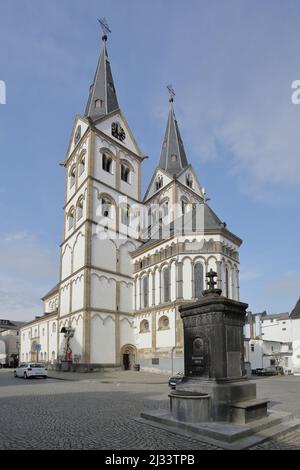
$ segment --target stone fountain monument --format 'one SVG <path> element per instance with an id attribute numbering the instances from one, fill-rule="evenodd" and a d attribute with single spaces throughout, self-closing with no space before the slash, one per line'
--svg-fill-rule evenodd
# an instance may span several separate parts
<path id="1" fill-rule="evenodd" d="M 184 337 L 184 363 L 185 370 L 182 382 L 169 394 L 170 402 L 170 411 L 160 410 L 141 414 L 140 421 L 175 431 L 185 435 L 190 432 L 194 439 L 197 434 L 201 441 L 206 440 L 224 448 L 244 449 L 281 433 L 289 431 L 300 425 L 300 421 L 292 420 L 292 416 L 288 413 L 268 411 L 268 399 L 256 399 L 256 383 L 244 376 L 244 345 L 243 328 L 246 315 L 247 304 L 229 299 L 221 295 L 221 290 L 215 288 L 217 274 L 211 270 L 207 275 L 208 287 L 203 293 L 203 297 L 195 303 L 181 306 L 179 310 L 183 321 Z"/>

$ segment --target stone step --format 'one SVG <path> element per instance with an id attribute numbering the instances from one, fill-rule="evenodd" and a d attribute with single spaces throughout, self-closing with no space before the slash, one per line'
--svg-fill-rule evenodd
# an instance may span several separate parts
<path id="1" fill-rule="evenodd" d="M 249 400 L 237 402 L 231 405 L 231 418 L 232 422 L 242 424 L 246 424 L 252 421 L 258 420 L 267 417 L 267 407 L 270 400 L 264 399 L 253 399 Z"/>
<path id="2" fill-rule="evenodd" d="M 292 415 L 289 413 L 274 411 L 270 413 L 268 417 L 246 425 L 242 425 L 227 423 L 204 423 L 198 424 L 184 423 L 177 421 L 165 410 L 154 410 L 150 412 L 142 413 L 140 418 L 135 418 L 137 421 L 154 426 L 179 435 L 188 436 L 194 439 L 211 444 L 224 449 L 239 450 L 246 449 L 260 444 L 270 439 L 280 437 L 296 429 L 300 428 L 300 419 L 292 419 Z"/>

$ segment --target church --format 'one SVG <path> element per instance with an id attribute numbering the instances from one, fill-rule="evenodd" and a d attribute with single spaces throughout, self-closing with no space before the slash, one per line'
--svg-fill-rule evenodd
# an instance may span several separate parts
<path id="1" fill-rule="evenodd" d="M 171 373 L 183 370 L 183 329 L 178 307 L 184 303 L 194 302 L 206 287 L 206 274 L 211 268 L 218 273 L 218 285 L 224 295 L 239 301 L 239 250 L 242 240 L 231 232 L 209 207 L 206 195 L 186 154 L 178 123 L 175 116 L 173 93 L 170 88 L 169 109 L 161 153 L 146 193 L 142 196 L 141 179 L 143 162 L 145 158 L 120 108 L 107 49 L 107 35 L 103 34 L 101 52 L 84 114 L 76 116 L 63 166 L 66 172 L 63 239 L 60 248 L 60 275 L 57 285 L 43 297 L 44 313 L 25 325 L 20 332 L 20 362 L 37 360 L 51 365 L 61 362 L 68 351 L 68 359 L 83 369 L 110 368 L 134 369 L 138 364 L 141 370 Z M 65 333 L 66 329 L 71 332 L 67 352 Z"/>

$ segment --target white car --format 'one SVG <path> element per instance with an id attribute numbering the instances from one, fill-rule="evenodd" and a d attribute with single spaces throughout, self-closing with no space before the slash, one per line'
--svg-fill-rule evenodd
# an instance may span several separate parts
<path id="1" fill-rule="evenodd" d="M 14 374 L 15 377 L 21 377 L 27 379 L 31 377 L 42 377 L 46 379 L 48 376 L 48 371 L 43 364 L 37 363 L 22 363 L 15 369 Z"/>

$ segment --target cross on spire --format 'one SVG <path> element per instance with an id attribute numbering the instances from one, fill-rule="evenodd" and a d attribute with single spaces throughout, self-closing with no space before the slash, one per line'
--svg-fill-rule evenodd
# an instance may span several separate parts
<path id="1" fill-rule="evenodd" d="M 169 104 L 170 102 L 169 111 L 167 125 L 163 142 L 159 164 L 160 168 L 168 172 L 173 177 L 181 172 L 182 170 L 188 166 L 188 164 L 182 140 L 180 134 L 174 111 L 173 107 L 173 103 L 175 95 L 175 92 L 172 85 L 167 85 L 167 89 L 169 93 Z"/>
<path id="2" fill-rule="evenodd" d="M 108 25 L 107 21 L 105 17 L 100 18 L 102 19 L 98 19 L 98 21 L 101 27 L 103 35 L 102 34 L 102 38 L 105 42 L 107 40 L 108 34 L 110 34 L 112 32 Z"/>
<path id="3" fill-rule="evenodd" d="M 171 104 L 174 100 L 175 94 L 175 92 L 172 85 L 170 83 L 168 86 L 167 84 L 167 88 L 169 93 L 169 101 Z"/>
<path id="4" fill-rule="evenodd" d="M 97 19 L 103 31 L 102 41 L 103 39 L 102 50 L 98 63 L 93 82 L 90 88 L 88 100 L 85 112 L 85 116 L 92 119 L 94 121 L 101 117 L 119 109 L 118 102 L 113 80 L 110 63 L 107 52 L 106 44 L 107 38 L 107 34 L 111 33 L 111 29 L 109 27 L 105 18 Z"/>

